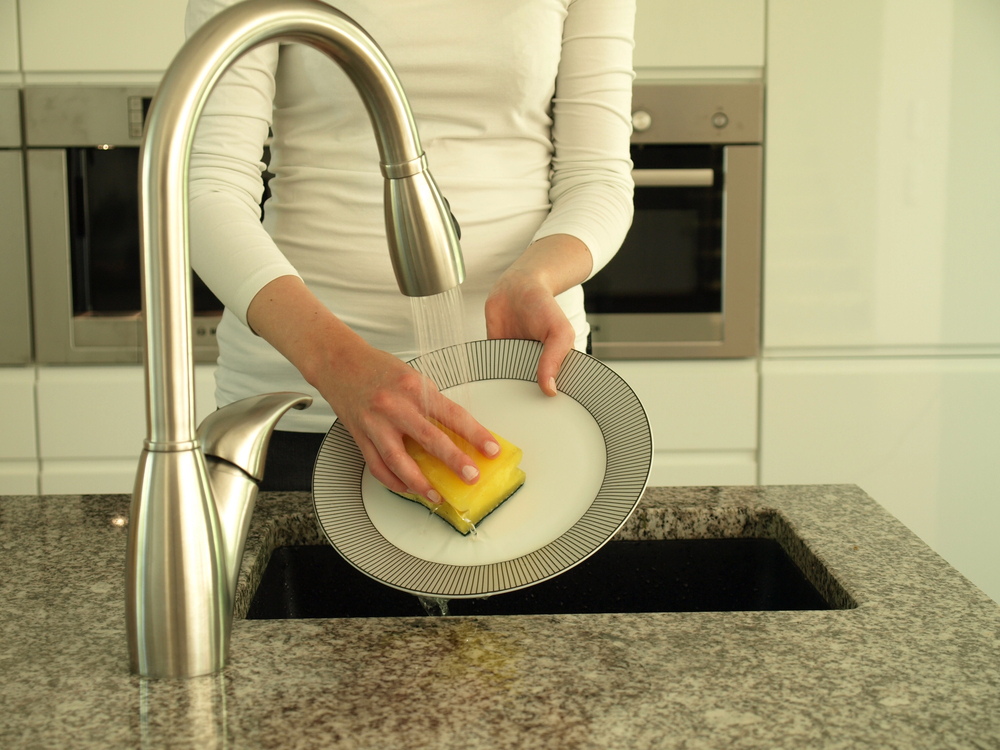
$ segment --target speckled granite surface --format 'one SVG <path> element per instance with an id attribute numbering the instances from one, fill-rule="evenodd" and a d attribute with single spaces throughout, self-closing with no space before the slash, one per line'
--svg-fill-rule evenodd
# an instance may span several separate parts
<path id="1" fill-rule="evenodd" d="M 1000 608 L 857 488 L 813 487 L 650 489 L 622 534 L 634 538 L 765 535 L 779 540 L 824 593 L 846 609 L 826 611 L 284 621 L 236 621 L 229 666 L 221 676 L 191 680 L 147 682 L 128 674 L 123 606 L 126 496 L 2 497 L 0 506 L 0 748 L 64 747 L 473 748 L 922 748 L 1000 748 Z M 265 495 L 258 505 L 243 567 L 239 607 L 247 607 L 252 582 L 275 544 L 319 542 L 308 495 Z"/>

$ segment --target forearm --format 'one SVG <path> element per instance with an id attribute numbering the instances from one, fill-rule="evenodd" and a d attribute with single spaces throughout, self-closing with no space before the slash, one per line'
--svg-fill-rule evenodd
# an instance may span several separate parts
<path id="1" fill-rule="evenodd" d="M 510 267 L 507 273 L 525 273 L 531 275 L 554 296 L 560 294 L 581 283 L 589 277 L 593 264 L 592 256 L 586 245 L 575 237 L 565 234 L 554 234 L 539 239 L 532 243 Z"/>
<path id="2" fill-rule="evenodd" d="M 268 283 L 254 297 L 247 310 L 247 320 L 252 330 L 266 340 L 297 368 L 308 382 L 322 392 L 327 391 L 323 381 L 328 378 L 339 368 L 348 368 L 360 359 L 362 353 L 369 345 L 322 304 L 297 276 L 282 276 Z"/>

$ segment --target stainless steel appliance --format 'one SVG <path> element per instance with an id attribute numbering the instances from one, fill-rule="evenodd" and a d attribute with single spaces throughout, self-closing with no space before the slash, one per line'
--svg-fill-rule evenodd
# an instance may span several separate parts
<path id="1" fill-rule="evenodd" d="M 0 270 L 0 365 L 26 364 L 32 360 L 30 307 L 28 289 L 28 266 L 20 105 L 20 90 L 12 88 L 0 90 Z"/>
<path id="2" fill-rule="evenodd" d="M 35 357 L 41 364 L 141 362 L 142 342 L 138 177 L 138 157 L 145 115 L 155 90 L 151 87 L 37 86 L 24 88 L 24 134 L 27 177 Z M 215 361 L 218 352 L 214 333 L 223 308 L 220 302 L 196 278 L 194 298 L 194 350 L 197 361 Z"/>
<path id="3" fill-rule="evenodd" d="M 633 224 L 620 251 L 608 265 L 584 285 L 594 355 L 606 359 L 749 357 L 757 354 L 759 342 L 763 113 L 763 85 L 757 82 L 699 83 L 636 84 L 633 94 L 633 131 L 631 151 L 635 189 Z"/>

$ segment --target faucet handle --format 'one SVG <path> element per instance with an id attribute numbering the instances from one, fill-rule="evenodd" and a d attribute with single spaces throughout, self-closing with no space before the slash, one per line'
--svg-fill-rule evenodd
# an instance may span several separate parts
<path id="1" fill-rule="evenodd" d="M 213 456 L 235 465 L 259 482 L 263 478 L 264 462 L 271 435 L 276 424 L 289 408 L 304 409 L 312 403 L 312 397 L 303 394 L 290 392 L 281 392 L 253 396 L 222 407 L 206 417 L 196 431 L 205 456 Z"/>

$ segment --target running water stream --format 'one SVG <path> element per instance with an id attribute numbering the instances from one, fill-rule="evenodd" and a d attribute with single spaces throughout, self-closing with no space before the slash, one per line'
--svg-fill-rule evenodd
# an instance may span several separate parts
<path id="1" fill-rule="evenodd" d="M 410 298 L 416 336 L 423 372 L 441 388 L 446 381 L 458 383 L 448 389 L 447 396 L 472 414 L 472 408 L 470 391 L 471 370 L 466 348 L 464 304 L 460 287 L 456 286 L 452 289 L 436 295 Z M 420 596 L 419 600 L 428 616 L 448 616 L 448 599 Z M 426 382 L 423 397 L 423 414 L 430 417 L 428 388 Z M 476 536 L 474 527 L 471 536 Z"/>
<path id="2" fill-rule="evenodd" d="M 464 346 L 466 342 L 464 304 L 460 287 L 456 286 L 452 289 L 439 294 L 422 297 L 411 297 L 411 306 L 419 353 L 422 359 L 422 371 L 442 387 L 444 381 L 459 383 L 449 389 L 447 396 L 471 413 L 472 407 L 468 383 L 471 379 L 471 370 L 467 353 Z M 434 416 L 429 413 L 427 393 L 425 389 L 423 400 L 423 409 L 425 416 Z"/>
<path id="3" fill-rule="evenodd" d="M 445 598 L 418 596 L 420 603 L 428 616 L 449 616 L 449 599 Z"/>

